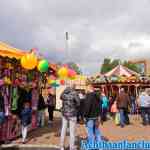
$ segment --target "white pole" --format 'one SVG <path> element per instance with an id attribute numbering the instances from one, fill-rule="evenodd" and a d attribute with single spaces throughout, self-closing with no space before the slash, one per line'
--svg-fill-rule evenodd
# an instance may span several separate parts
<path id="1" fill-rule="evenodd" d="M 67 64 L 69 61 L 69 45 L 68 40 L 69 42 L 69 36 L 67 31 L 65 34 L 65 44 L 66 50 L 65 48 L 66 53 L 65 51 L 66 55 L 66 58 L 65 63 Z M 70 81 L 66 79 L 65 80 L 66 85 L 70 85 Z"/>
<path id="2" fill-rule="evenodd" d="M 70 56 L 69 58 L 69 36 L 67 31 L 65 36 L 67 37 L 65 37 L 66 49 L 66 54 L 67 58 L 66 62 L 69 62 L 70 58 L 69 60 Z"/>

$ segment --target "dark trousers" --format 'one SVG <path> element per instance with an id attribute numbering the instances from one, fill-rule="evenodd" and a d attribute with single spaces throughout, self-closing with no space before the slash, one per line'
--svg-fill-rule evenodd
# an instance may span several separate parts
<path id="1" fill-rule="evenodd" d="M 101 120 L 102 122 L 107 120 L 107 110 L 109 109 L 105 108 L 102 108 L 101 116 Z"/>
<path id="2" fill-rule="evenodd" d="M 130 123 L 128 114 L 128 110 L 124 108 L 120 108 L 119 110 L 120 116 L 120 122 L 121 126 L 125 126 L 123 125 L 128 124 Z"/>
<path id="3" fill-rule="evenodd" d="M 141 114 L 143 126 L 144 125 L 150 124 L 150 108 L 148 107 L 141 107 Z"/>
<path id="4" fill-rule="evenodd" d="M 53 106 L 48 106 L 49 119 L 49 121 L 53 121 L 53 114 L 55 107 Z"/>

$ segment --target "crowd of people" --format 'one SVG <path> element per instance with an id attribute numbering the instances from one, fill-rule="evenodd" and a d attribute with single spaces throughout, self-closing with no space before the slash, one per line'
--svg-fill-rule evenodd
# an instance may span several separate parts
<path id="1" fill-rule="evenodd" d="M 100 123 L 102 126 L 104 122 L 108 120 L 108 116 L 115 120 L 115 123 L 121 127 L 122 128 L 130 124 L 129 114 L 133 114 L 133 115 L 137 113 L 141 114 L 142 122 L 143 125 L 150 125 L 150 90 L 148 89 L 141 89 L 140 94 L 137 98 L 132 95 L 127 93 L 124 88 L 121 88 L 119 92 L 116 96 L 116 97 L 111 96 L 108 98 L 105 93 L 104 91 L 95 91 L 94 87 L 90 84 L 87 89 L 86 93 L 81 92 L 77 93 L 74 86 L 67 87 L 64 91 L 61 96 L 62 104 L 62 123 L 61 140 L 60 144 L 61 148 L 61 150 L 64 150 L 64 141 L 67 129 L 69 123 L 70 129 L 70 150 L 74 150 L 75 148 L 75 129 L 77 122 L 80 122 L 80 120 L 84 121 L 86 127 L 87 133 L 87 141 L 90 142 L 99 141 L 103 140 L 101 131 L 100 131 L 99 127 Z"/>
<path id="2" fill-rule="evenodd" d="M 85 125 L 87 132 L 87 140 L 90 142 L 99 141 L 103 140 L 103 137 L 99 127 L 101 125 L 106 121 L 113 118 L 115 124 L 120 126 L 122 128 L 130 124 L 130 119 L 129 114 L 133 115 L 137 113 L 141 115 L 143 125 L 150 125 L 150 89 L 142 89 L 138 97 L 128 94 L 124 88 L 121 88 L 116 96 L 109 96 L 109 97 L 105 94 L 104 90 L 98 91 L 91 85 L 88 85 L 86 91 L 78 91 L 75 89 L 75 85 L 71 85 L 66 87 L 66 88 L 62 93 L 60 97 L 62 104 L 61 112 L 62 114 L 62 124 L 60 142 L 61 150 L 64 150 L 64 145 L 66 133 L 68 128 L 70 128 L 70 150 L 75 150 L 75 145 L 76 127 L 77 123 L 81 123 Z M 48 125 L 50 128 L 53 124 L 53 120 L 54 112 L 56 104 L 56 95 L 55 90 L 51 87 L 47 87 L 47 96 L 43 98 L 42 91 L 32 91 L 32 98 L 37 99 L 38 103 L 36 103 L 31 105 L 31 98 L 29 93 L 24 98 L 27 100 L 23 103 L 21 111 L 20 116 L 22 126 L 21 130 L 22 136 L 22 143 L 25 144 L 27 140 L 27 134 L 29 125 L 31 124 L 33 111 L 37 113 L 37 126 L 40 128 L 45 126 L 45 111 L 47 108 L 48 116 Z M 2 116 L 0 120 L 2 122 Z"/>

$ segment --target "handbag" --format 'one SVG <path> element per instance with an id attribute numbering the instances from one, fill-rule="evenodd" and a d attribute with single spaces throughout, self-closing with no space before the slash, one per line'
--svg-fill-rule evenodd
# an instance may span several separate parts
<path id="1" fill-rule="evenodd" d="M 118 113 L 116 113 L 115 118 L 115 124 L 118 125 L 120 124 L 120 114 Z"/>

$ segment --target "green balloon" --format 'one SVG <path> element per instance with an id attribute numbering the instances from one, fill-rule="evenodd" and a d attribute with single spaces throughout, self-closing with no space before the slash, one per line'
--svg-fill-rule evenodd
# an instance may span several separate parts
<path id="1" fill-rule="evenodd" d="M 51 86 L 57 88 L 55 87 L 59 87 L 59 82 L 58 84 L 56 80 L 55 82 L 52 83 Z"/>
<path id="2" fill-rule="evenodd" d="M 47 60 L 41 60 L 38 65 L 38 70 L 41 72 L 46 72 L 48 70 L 49 64 Z"/>

